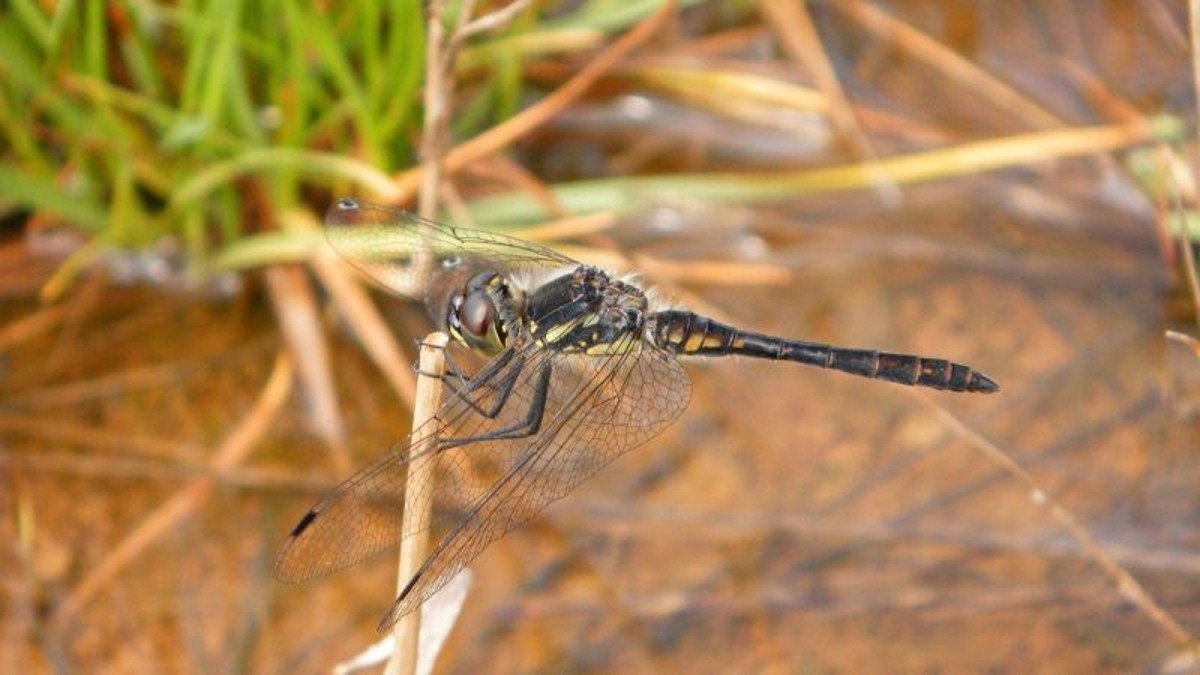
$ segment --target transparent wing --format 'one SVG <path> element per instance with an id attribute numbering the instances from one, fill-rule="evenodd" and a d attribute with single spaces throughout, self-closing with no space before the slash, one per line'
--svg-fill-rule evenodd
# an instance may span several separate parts
<path id="1" fill-rule="evenodd" d="M 473 484 L 459 496 L 468 497 L 472 505 L 457 525 L 443 538 L 399 596 L 379 626 L 382 631 L 413 610 L 443 586 L 496 539 L 531 519 L 550 503 L 561 498 L 614 459 L 658 434 L 684 411 L 690 396 L 690 383 L 685 372 L 675 359 L 638 342 L 630 351 L 601 358 L 563 358 L 552 362 L 551 398 L 543 424 L 534 438 L 472 445 L 446 458 L 461 473 L 479 476 L 479 460 L 499 459 L 496 472 L 483 472 L 487 479 Z"/>
<path id="2" fill-rule="evenodd" d="M 434 528 L 441 541 L 385 617 L 380 629 L 390 625 L 438 590 L 494 540 L 523 523 L 623 453 L 656 435 L 682 413 L 688 402 L 691 383 L 675 359 L 631 338 L 625 352 L 603 357 L 570 356 L 530 345 L 501 354 L 456 393 L 449 386 L 438 415 L 383 457 L 357 473 L 310 510 L 285 543 L 277 563 L 277 576 L 286 581 L 299 581 L 343 569 L 416 533 L 402 530 L 402 509 L 410 451 L 417 439 L 435 437 L 436 468 L 430 480 L 414 489 L 433 494 L 435 509 Z M 545 389 L 545 411 L 536 434 L 513 438 L 488 438 L 489 434 L 524 422 L 539 393 L 539 380 L 546 368 L 550 371 L 549 387 Z M 492 418 L 484 414 L 500 400 L 504 403 Z M 512 388 L 502 386 L 511 377 Z"/>
<path id="3" fill-rule="evenodd" d="M 573 267 L 581 264 L 551 249 L 500 234 L 445 225 L 390 207 L 347 198 L 337 201 L 327 213 L 325 233 L 330 245 L 358 269 L 386 288 L 403 295 L 421 299 L 433 265 L 460 257 L 474 260 L 487 260 L 496 271 Z"/>

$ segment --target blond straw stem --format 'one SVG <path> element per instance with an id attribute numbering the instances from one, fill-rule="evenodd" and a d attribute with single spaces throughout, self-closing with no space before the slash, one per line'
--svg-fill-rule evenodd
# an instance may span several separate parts
<path id="1" fill-rule="evenodd" d="M 432 434 L 415 439 L 409 450 L 411 460 L 408 465 L 402 531 L 416 533 L 404 539 L 401 545 L 398 572 L 398 588 L 402 591 L 428 555 L 428 533 L 431 516 L 431 500 L 433 491 L 428 482 L 432 476 L 434 457 L 425 452 L 436 439 Z M 444 371 L 444 352 L 448 339 L 444 333 L 436 332 L 426 337 L 422 344 L 420 355 L 413 423 L 414 432 L 423 428 L 435 414 L 440 404 L 442 383 L 441 376 Z M 416 672 L 419 633 L 422 608 L 418 608 L 402 618 L 394 628 L 395 650 L 386 672 L 401 675 L 411 675 Z"/>

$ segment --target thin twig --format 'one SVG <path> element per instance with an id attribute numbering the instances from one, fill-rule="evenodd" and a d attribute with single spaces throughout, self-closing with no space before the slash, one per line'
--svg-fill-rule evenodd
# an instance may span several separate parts
<path id="1" fill-rule="evenodd" d="M 668 1 L 639 25 L 619 39 L 584 67 L 572 79 L 548 96 L 519 114 L 449 151 L 440 163 L 440 170 L 448 174 L 453 174 L 480 158 L 497 152 L 560 113 L 585 93 L 602 76 L 614 68 L 632 51 L 653 36 L 674 15 L 675 3 Z M 422 180 L 426 167 L 422 166 L 405 172 L 395 177 L 394 181 L 401 201 L 408 199 Z"/>
<path id="2" fill-rule="evenodd" d="M 470 175 L 496 180 L 517 190 L 524 191 L 540 204 L 547 214 L 557 217 L 567 217 L 567 212 L 557 200 L 551 187 L 527 168 L 505 155 L 494 155 L 470 165 Z"/>
<path id="3" fill-rule="evenodd" d="M 806 65 L 816 81 L 817 87 L 829 104 L 829 115 L 834 125 L 861 159 L 870 160 L 867 166 L 871 168 L 879 157 L 860 127 L 835 71 L 825 51 L 805 3 L 798 0 L 760 0 L 759 5 L 778 36 L 784 49 L 794 59 Z M 892 201 L 898 201 L 901 195 L 898 188 L 882 170 L 872 170 L 872 182 L 881 195 Z"/>
<path id="4" fill-rule="evenodd" d="M 1189 10 L 1190 43 L 1192 59 L 1193 95 L 1195 107 L 1200 111 L 1200 99 L 1196 95 L 1200 90 L 1200 50 L 1200 14 L 1200 3 L 1195 0 L 1189 0 L 1188 4 Z"/>
<path id="5" fill-rule="evenodd" d="M 22 343 L 54 328 L 67 318 L 70 308 L 66 305 L 56 305 L 40 309 L 22 318 L 12 321 L 0 328 L 0 352 Z"/>
<path id="6" fill-rule="evenodd" d="M 522 239 L 536 241 L 551 241 L 592 235 L 612 229 L 618 220 L 616 214 L 602 211 L 580 216 L 568 216 L 555 220 L 545 222 L 536 226 L 524 228 L 514 231 L 512 235 Z"/>
<path id="7" fill-rule="evenodd" d="M 859 0 L 831 3 L 832 7 L 850 17 L 871 33 L 919 59 L 961 86 L 972 97 L 987 100 L 1000 109 L 1009 111 L 1036 129 L 1052 129 L 1064 126 L 1064 122 L 1051 112 L 957 52 L 909 25 L 899 20 L 870 3 Z"/>
<path id="8" fill-rule="evenodd" d="M 428 554 L 428 533 L 431 516 L 432 491 L 427 485 L 432 476 L 436 454 L 427 451 L 438 438 L 431 435 L 414 440 L 409 451 L 411 459 L 406 480 L 402 531 L 414 533 L 402 541 L 397 574 L 397 591 L 402 591 L 416 574 Z M 448 339 L 444 333 L 436 332 L 426 337 L 422 344 L 413 423 L 413 431 L 427 427 L 440 405 L 442 377 L 444 370 L 444 352 Z M 387 668 L 388 675 L 410 675 L 416 672 L 420 627 L 421 607 L 404 616 L 398 623 L 394 630 L 396 648 Z"/>
<path id="9" fill-rule="evenodd" d="M 1189 225 L 1187 214 L 1180 210 L 1180 220 L 1183 224 L 1183 232 L 1180 236 L 1183 258 L 1188 268 L 1188 285 L 1192 294 L 1193 305 L 1199 310 L 1196 314 L 1196 322 L 1200 323 L 1200 282 L 1196 281 L 1195 255 L 1192 251 L 1192 229 Z M 1192 43 L 1192 93 L 1194 99 L 1200 91 L 1200 24 L 1200 3 L 1195 0 L 1189 0 L 1188 5 L 1188 23 L 1190 30 L 1189 38 Z M 1188 195 L 1189 207 L 1195 207 L 1195 194 Z M 1196 109 L 1200 110 L 1200 98 L 1195 101 Z M 1174 166 L 1171 162 L 1167 166 Z"/>
<path id="10" fill-rule="evenodd" d="M 320 326 L 316 298 L 310 280 L 300 267 L 294 265 L 282 266 L 278 265 L 267 268 L 264 275 L 269 296 L 281 330 L 296 361 L 300 383 L 305 393 L 311 419 L 318 435 L 329 449 L 337 475 L 348 475 L 354 466 L 346 447 L 344 427 L 337 404 L 327 342 Z"/>
<path id="11" fill-rule="evenodd" d="M 1076 540 L 1087 554 L 1114 583 L 1119 594 L 1133 604 L 1184 648 L 1193 651 L 1199 649 L 1192 635 L 1177 622 L 1114 557 L 1110 555 L 1085 526 L 1066 508 L 1041 487 L 1011 456 L 993 444 L 948 411 L 925 396 L 919 394 L 919 399 L 952 430 L 1029 490 L 1030 497 L 1034 504 L 1047 510 L 1052 518 Z"/>
<path id="12" fill-rule="evenodd" d="M 0 453 L 0 467 L 17 467 L 25 471 L 83 477 L 89 479 L 120 478 L 125 486 L 130 479 L 156 482 L 171 481 L 185 481 L 211 475 L 210 467 L 202 464 L 179 461 L 169 463 L 140 457 L 103 457 L 89 454 L 41 450 L 24 454 L 3 449 Z M 280 470 L 248 468 L 236 468 L 214 476 L 217 483 L 223 487 L 265 491 L 283 491 L 290 494 L 307 493 L 318 496 L 336 486 L 334 482 Z"/>
<path id="13" fill-rule="evenodd" d="M 328 291 L 343 317 L 350 326 L 373 362 L 384 375 L 392 389 L 406 406 L 412 408 L 415 383 L 410 363 L 397 340 L 364 288 L 353 280 L 348 267 L 329 246 L 318 246 L 309 258 L 309 262 L 324 288 Z M 315 230 L 318 226 L 309 211 L 297 210 L 285 214 L 294 227 Z"/>
<path id="14" fill-rule="evenodd" d="M 423 135 L 420 148 L 422 165 L 419 213 L 429 219 L 436 215 L 445 135 L 448 125 L 448 103 L 451 97 L 453 59 L 457 51 L 453 36 L 448 43 L 443 33 L 441 0 L 432 0 L 428 6 L 426 42 Z M 414 439 L 410 451 L 415 459 L 408 464 L 402 530 L 412 534 L 402 541 L 397 573 L 399 590 L 403 591 L 426 557 L 428 549 L 428 524 L 431 517 L 433 465 L 423 451 L 434 438 Z M 436 332 L 422 344 L 413 426 L 414 432 L 435 414 L 440 398 L 440 375 L 444 367 L 443 358 L 446 337 Z M 419 654 L 419 640 L 422 608 L 418 607 L 395 624 L 393 631 L 395 648 L 385 668 L 385 675 L 415 675 Z M 474 6 L 474 2 L 463 2 L 459 8 L 459 21 L 456 32 L 464 28 Z M 435 261 L 422 254 L 415 264 L 431 268 Z"/>
<path id="15" fill-rule="evenodd" d="M 1190 237 L 1188 222 L 1188 214 L 1181 202 L 1175 209 L 1181 222 L 1182 229 L 1179 238 L 1179 247 L 1182 254 L 1185 276 L 1192 301 L 1194 317 L 1200 328 L 1200 279 L 1197 274 L 1197 262 Z M 1194 202 L 1188 206 L 1193 208 L 1196 206 Z"/>
<path id="16" fill-rule="evenodd" d="M 445 73 L 441 66 L 444 35 L 441 19 L 443 3 L 439 0 L 434 0 L 428 4 L 428 14 L 426 40 L 426 59 L 423 111 L 423 134 L 419 150 L 422 169 L 419 214 L 430 219 L 436 212 L 437 187 L 440 177 L 440 133 L 445 115 L 446 96 Z"/>
<path id="17" fill-rule="evenodd" d="M 1197 358 L 1200 358 L 1200 341 L 1194 337 L 1186 334 L 1171 330 L 1164 331 L 1167 340 L 1180 345 L 1192 351 Z"/>
<path id="18" fill-rule="evenodd" d="M 512 21 L 517 15 L 531 4 L 531 0 L 516 0 L 507 6 L 490 13 L 471 22 L 456 31 L 455 40 L 461 42 L 474 35 L 496 29 Z"/>
<path id="19" fill-rule="evenodd" d="M 432 41 L 427 41 L 427 53 L 433 57 L 439 49 L 441 53 L 438 61 L 427 61 L 427 73 L 431 64 L 440 64 L 438 77 L 452 88 L 455 64 L 459 50 L 465 39 L 462 34 L 468 25 L 475 8 L 475 0 L 460 0 L 455 28 L 443 44 L 433 45 Z M 439 149 L 443 146 L 444 133 L 448 126 L 448 116 L 443 114 L 434 120 L 439 126 L 437 134 L 434 138 Z M 444 114 L 446 102 L 450 100 L 450 89 L 446 89 L 435 95 L 443 99 L 442 106 Z M 430 138 L 427 127 L 422 141 L 423 145 Z M 429 103 L 429 92 L 426 90 L 426 103 Z"/>
<path id="20" fill-rule="evenodd" d="M 203 356 L 187 360 L 179 360 L 168 363 L 135 367 L 87 379 L 69 382 L 6 395 L 5 402 L 8 407 L 26 411 L 71 405 L 126 394 L 135 391 L 176 384 L 219 363 L 229 365 L 261 359 L 264 353 L 277 342 L 274 338 L 255 340 L 217 356 Z"/>

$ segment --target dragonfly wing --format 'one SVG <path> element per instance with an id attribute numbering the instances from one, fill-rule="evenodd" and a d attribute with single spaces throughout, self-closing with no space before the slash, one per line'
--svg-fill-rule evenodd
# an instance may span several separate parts
<path id="1" fill-rule="evenodd" d="M 470 393 L 458 395 L 446 391 L 436 415 L 381 457 L 346 480 L 309 510 L 288 536 L 276 560 L 276 575 L 285 582 L 299 582 L 326 575 L 351 566 L 393 546 L 402 539 L 421 530 L 403 531 L 403 508 L 409 488 L 421 492 L 409 498 L 434 500 L 435 508 L 434 529 L 447 529 L 448 522 L 456 522 L 479 491 L 478 487 L 460 484 L 455 455 L 465 451 L 465 446 L 453 445 L 456 438 L 485 436 L 507 422 L 503 415 L 490 418 L 478 412 L 493 407 L 499 391 L 491 382 L 512 381 L 515 398 L 526 397 L 530 386 L 522 363 L 511 350 L 493 360 L 506 366 L 485 370 L 490 381 L 467 383 Z M 409 484 L 408 469 L 412 449 L 423 447 L 438 455 L 435 470 L 425 482 L 414 486 Z M 440 494 L 431 494 L 436 484 Z"/>
<path id="2" fill-rule="evenodd" d="M 379 626 L 382 631 L 421 604 L 443 586 L 497 538 L 528 521 L 550 503 L 562 497 L 614 459 L 658 434 L 683 412 L 689 399 L 690 383 L 682 367 L 671 356 L 637 342 L 626 351 L 602 357 L 570 357 L 540 351 L 528 366 L 536 370 L 548 365 L 553 371 L 549 400 L 541 426 L 533 438 L 481 442 L 470 445 L 470 453 L 457 453 L 455 462 L 500 459 L 499 473 L 475 486 L 479 489 L 461 522 L 443 538 L 395 602 Z M 461 467 L 467 474 L 479 467 Z"/>
<path id="3" fill-rule="evenodd" d="M 332 248 L 359 270 L 387 289 L 405 296 L 421 299 L 432 267 L 455 257 L 487 262 L 498 271 L 552 269 L 581 264 L 548 248 L 496 233 L 450 226 L 422 218 L 402 210 L 352 199 L 341 199 L 331 207 L 326 217 L 325 235 Z"/>
<path id="4" fill-rule="evenodd" d="M 353 475 L 309 510 L 289 535 L 281 550 L 276 563 L 276 574 L 284 582 L 300 582 L 344 569 L 395 545 L 402 537 L 402 510 L 407 478 L 408 450 L 413 438 L 436 435 L 438 425 L 428 424 L 428 431 L 416 433 L 368 466 Z"/>

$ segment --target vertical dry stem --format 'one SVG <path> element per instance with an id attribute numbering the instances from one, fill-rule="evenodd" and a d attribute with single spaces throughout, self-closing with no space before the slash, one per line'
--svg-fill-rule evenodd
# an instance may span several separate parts
<path id="1" fill-rule="evenodd" d="M 428 4 L 427 19 L 423 135 L 420 154 L 424 171 L 418 210 L 426 219 L 435 216 L 449 93 L 448 63 L 442 19 L 442 1 L 434 0 Z M 427 482 L 432 476 L 432 458 L 424 452 L 436 438 L 415 439 L 410 449 L 403 518 L 403 531 L 413 534 L 402 541 L 398 571 L 398 588 L 401 593 L 428 555 L 428 536 L 433 488 Z M 433 333 L 423 342 L 419 362 L 413 422 L 414 431 L 421 428 L 435 413 L 440 402 L 441 388 L 440 377 L 444 370 L 444 351 L 448 338 L 443 333 Z M 385 671 L 386 675 L 415 675 L 417 666 L 422 606 L 400 619 L 394 627 L 395 649 Z M 421 247 L 416 264 L 431 271 L 434 262 Z M 459 10 L 469 16 L 472 8 L 465 4 Z"/>
<path id="2" fill-rule="evenodd" d="M 402 540 L 398 570 L 398 589 L 402 591 L 428 555 L 428 546 L 432 491 L 428 485 L 434 466 L 435 457 L 426 451 L 436 438 L 430 435 L 416 440 L 409 450 L 411 459 L 408 467 L 402 531 L 415 533 Z M 440 404 L 442 383 L 441 376 L 444 371 L 444 352 L 448 339 L 444 333 L 434 332 L 423 341 L 420 354 L 413 425 L 414 432 L 424 427 L 435 414 Z M 422 609 L 418 608 L 402 618 L 394 627 L 395 649 L 387 669 L 388 674 L 411 675 L 416 672 L 420 620 Z"/>

